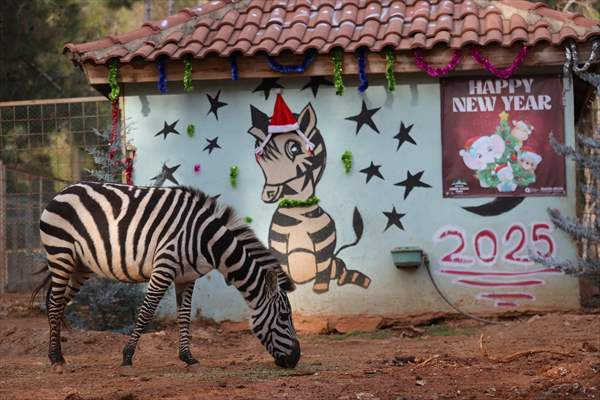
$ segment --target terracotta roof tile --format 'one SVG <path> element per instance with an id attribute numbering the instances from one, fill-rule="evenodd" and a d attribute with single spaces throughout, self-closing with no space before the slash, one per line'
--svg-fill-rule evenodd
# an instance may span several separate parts
<path id="1" fill-rule="evenodd" d="M 579 14 L 564 13 L 551 9 L 543 4 L 520 0 L 270 0 L 214 0 L 192 9 L 185 9 L 166 19 L 144 23 L 141 28 L 120 35 L 107 37 L 97 41 L 79 44 L 68 43 L 65 47 L 75 62 L 90 62 L 102 64 L 113 58 L 117 58 L 126 63 L 138 58 L 152 61 L 161 56 L 178 59 L 188 55 L 200 58 L 212 53 L 225 57 L 233 53 L 252 55 L 263 51 L 274 56 L 284 51 L 300 54 L 312 48 L 326 54 L 338 46 L 349 52 L 365 46 L 372 51 L 380 51 L 389 46 L 399 50 L 422 48 L 428 49 L 440 45 L 457 49 L 470 45 L 484 46 L 494 44 L 508 47 L 516 43 L 535 44 L 543 41 L 556 46 L 567 40 L 585 41 L 593 36 L 600 36 L 598 21 L 588 19 Z"/>

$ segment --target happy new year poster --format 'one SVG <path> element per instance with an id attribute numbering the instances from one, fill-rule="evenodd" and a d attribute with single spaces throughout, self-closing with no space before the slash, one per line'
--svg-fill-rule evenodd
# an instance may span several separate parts
<path id="1" fill-rule="evenodd" d="M 454 78 L 441 80 L 443 171 L 444 197 L 491 196 L 562 196 L 566 195 L 565 160 L 552 149 L 549 139 L 552 134 L 560 143 L 564 143 L 564 117 L 562 95 L 562 81 L 559 75 L 544 75 L 542 76 L 518 77 L 505 80 L 493 78 Z"/>

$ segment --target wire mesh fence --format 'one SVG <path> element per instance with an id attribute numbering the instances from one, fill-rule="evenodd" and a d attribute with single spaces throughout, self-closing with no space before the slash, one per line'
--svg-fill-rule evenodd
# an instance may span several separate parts
<path id="1" fill-rule="evenodd" d="M 93 161 L 84 148 L 101 145 L 98 136 L 94 134 L 93 129 L 103 130 L 109 128 L 111 117 L 110 102 L 101 97 L 0 103 L 0 292 L 21 292 L 31 290 L 39 279 L 31 274 L 41 265 L 35 254 L 41 252 L 39 236 L 39 218 L 42 210 L 55 193 L 71 182 L 88 178 L 87 170 L 93 168 Z"/>

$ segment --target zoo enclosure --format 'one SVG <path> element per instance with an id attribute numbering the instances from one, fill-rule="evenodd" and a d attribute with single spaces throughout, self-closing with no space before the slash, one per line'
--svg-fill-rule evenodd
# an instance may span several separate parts
<path id="1" fill-rule="evenodd" d="M 25 292 L 31 290 L 40 278 L 30 275 L 42 265 L 38 255 L 41 250 L 38 225 L 41 211 L 56 192 L 71 182 L 88 178 L 87 170 L 94 164 L 84 148 L 103 145 L 92 129 L 102 130 L 110 128 L 111 115 L 110 102 L 104 97 L 75 98 L 8 102 L 0 102 L 0 292 Z"/>

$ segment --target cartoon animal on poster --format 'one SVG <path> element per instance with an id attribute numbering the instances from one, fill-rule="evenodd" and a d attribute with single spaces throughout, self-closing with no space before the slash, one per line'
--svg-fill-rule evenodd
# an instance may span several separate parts
<path id="1" fill-rule="evenodd" d="M 372 280 L 363 273 L 356 270 L 348 269 L 344 260 L 337 256 L 342 250 L 358 244 L 363 234 L 363 222 L 360 212 L 355 207 L 353 217 L 353 226 L 356 237 L 355 241 L 336 250 L 337 237 L 335 221 L 314 199 L 316 188 L 323 174 L 326 164 L 326 147 L 322 136 L 317 126 L 317 118 L 313 106 L 309 103 L 304 107 L 296 119 L 283 100 L 282 96 L 278 93 L 274 115 L 271 119 L 264 113 L 251 105 L 252 126 L 248 131 L 256 140 L 256 157 L 265 179 L 261 200 L 270 204 L 285 198 L 302 206 L 288 207 L 280 205 L 273 215 L 269 232 L 269 247 L 278 255 L 283 267 L 295 283 L 301 284 L 314 281 L 312 288 L 315 293 L 323 293 L 329 291 L 330 281 L 336 279 L 338 286 L 352 284 L 367 289 Z"/>
<path id="2" fill-rule="evenodd" d="M 512 120 L 512 129 L 508 122 L 508 113 L 501 113 L 499 124 L 495 133 L 488 136 L 474 136 L 466 140 L 464 148 L 459 151 L 465 165 L 474 172 L 482 188 L 495 188 L 500 192 L 514 192 L 519 186 L 524 187 L 536 182 L 535 171 L 543 159 L 532 146 L 526 143 L 534 131 L 533 125 L 526 121 Z"/>

